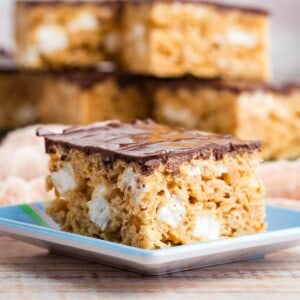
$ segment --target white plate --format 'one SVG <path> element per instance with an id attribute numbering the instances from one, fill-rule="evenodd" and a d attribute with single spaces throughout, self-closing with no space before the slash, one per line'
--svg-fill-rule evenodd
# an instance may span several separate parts
<path id="1" fill-rule="evenodd" d="M 263 233 L 192 244 L 157 250 L 146 250 L 93 238 L 78 235 L 61 231 L 44 212 L 44 207 L 42 203 L 35 203 L 31 205 L 6 206 L 0 208 L 0 233 L 11 236 L 29 243 L 37 245 L 62 254 L 138 272 L 147 274 L 156 275 L 212 265 L 257 258 L 269 253 L 298 245 L 300 241 L 300 211 L 285 209 L 267 205 L 267 218 L 268 228 L 267 232 Z"/>

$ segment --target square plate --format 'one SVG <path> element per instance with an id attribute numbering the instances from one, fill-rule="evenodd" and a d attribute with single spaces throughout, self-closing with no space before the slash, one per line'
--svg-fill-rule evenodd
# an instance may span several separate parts
<path id="1" fill-rule="evenodd" d="M 281 208 L 273 206 L 267 206 L 267 218 L 268 228 L 267 232 L 231 238 L 226 238 L 213 241 L 192 244 L 157 250 L 146 250 L 120 244 L 61 231 L 58 226 L 45 213 L 43 203 L 28 204 L 0 207 L 0 233 L 11 236 L 29 243 L 37 245 L 62 254 L 80 258 L 146 274 L 156 275 L 212 265 L 257 258 L 269 253 L 294 246 L 300 244 L 300 211 Z"/>

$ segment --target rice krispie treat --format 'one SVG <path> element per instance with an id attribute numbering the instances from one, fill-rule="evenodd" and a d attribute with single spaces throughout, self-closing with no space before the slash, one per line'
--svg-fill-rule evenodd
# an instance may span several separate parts
<path id="1" fill-rule="evenodd" d="M 147 249 L 154 249 L 171 246 L 259 232 L 265 229 L 264 216 L 263 187 L 256 174 L 259 163 L 259 142 L 238 140 L 230 136 L 221 136 L 203 132 L 174 129 L 157 124 L 150 120 L 138 121 L 128 124 L 117 121 L 108 121 L 87 126 L 79 126 L 64 130 L 62 134 L 56 134 L 40 129 L 37 135 L 45 137 L 46 151 L 50 156 L 48 184 L 49 189 L 55 188 L 56 199 L 48 205 L 47 211 L 61 226 L 63 230 Z"/>
<path id="2" fill-rule="evenodd" d="M 20 71 L 9 58 L 0 54 L 0 130 L 6 130 L 36 122 L 37 118 L 37 113 L 36 106 L 41 94 L 41 88 L 40 79 L 31 72 L 29 71 Z"/>
<path id="3" fill-rule="evenodd" d="M 98 62 L 109 59 L 115 52 L 118 47 L 119 38 L 116 29 L 116 22 L 117 8 L 116 1 L 97 1 L 93 0 L 85 1 L 69 1 L 65 0 L 61 1 L 49 0 L 44 1 L 32 0 L 18 0 L 16 4 L 15 15 L 15 34 L 17 49 L 16 58 L 20 66 L 34 68 L 56 68 L 77 66 L 78 67 L 84 67 L 93 65 Z"/>
<path id="4" fill-rule="evenodd" d="M 264 11 L 248 8 L 229 6 L 219 3 L 197 0 L 174 1 L 162 0 L 150 0 L 142 1 L 135 0 L 126 2 L 122 10 L 122 33 L 123 47 L 122 56 L 124 68 L 133 72 L 150 74 L 162 77 L 177 77 L 189 74 L 199 77 L 208 77 L 237 78 L 254 81 L 267 79 L 269 75 L 269 63 L 268 59 L 269 51 L 268 14 Z"/>
<path id="5" fill-rule="evenodd" d="M 143 118 L 150 117 L 152 113 L 152 102 L 149 96 L 147 96 L 147 83 L 144 78 L 128 74 L 100 72 L 94 69 L 89 70 L 71 71 L 47 72 L 44 79 L 43 86 L 43 94 L 38 105 L 39 118 L 41 123 L 85 124 L 96 122 L 109 119 L 119 119 L 123 121 L 130 121 L 137 118 Z"/>
<path id="6" fill-rule="evenodd" d="M 262 152 L 265 159 L 274 159 L 283 158 L 292 159 L 300 156 L 300 86 L 294 85 L 277 87 L 265 84 L 233 84 L 217 81 L 206 81 L 193 78 L 163 80 L 159 83 L 154 93 L 155 105 L 155 116 L 158 121 L 171 125 L 180 126 L 190 129 L 194 128 L 224 134 L 231 134 L 242 139 L 257 139 L 262 141 Z"/>

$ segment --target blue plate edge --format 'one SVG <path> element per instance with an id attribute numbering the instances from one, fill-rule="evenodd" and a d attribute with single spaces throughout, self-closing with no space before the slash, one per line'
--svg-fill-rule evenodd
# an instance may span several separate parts
<path id="1" fill-rule="evenodd" d="M 54 237 L 62 239 L 66 237 L 73 242 L 85 242 L 90 245 L 103 248 L 112 251 L 133 256 L 150 257 L 160 257 L 184 251 L 196 250 L 194 248 L 203 248 L 203 246 L 210 246 L 214 243 L 226 240 L 227 241 L 240 241 L 243 239 L 248 239 L 252 236 L 258 236 L 263 237 L 267 235 L 270 236 L 271 232 L 280 233 L 289 232 L 293 229 L 299 229 L 300 234 L 300 226 L 288 229 L 285 229 L 268 232 L 264 232 L 256 234 L 252 234 L 230 238 L 226 238 L 213 241 L 204 242 L 162 249 L 152 250 L 142 249 L 132 246 L 125 245 L 103 240 L 72 233 L 57 230 L 32 224 L 29 224 L 11 219 L 0 217 L 0 227 L 1 224 L 15 228 L 25 230 L 28 232 L 33 232 L 43 234 L 48 234 Z M 266 208 L 272 208 L 292 212 L 300 212 L 300 210 L 287 208 L 274 205 L 267 204 Z M 0 208 L 7 208 L 18 207 L 18 205 L 1 206 Z M 30 203 L 36 205 L 42 205 L 44 204 L 41 202 Z"/>

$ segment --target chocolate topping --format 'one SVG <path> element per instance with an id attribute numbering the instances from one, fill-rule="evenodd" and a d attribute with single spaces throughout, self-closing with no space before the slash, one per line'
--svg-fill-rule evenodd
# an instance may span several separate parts
<path id="1" fill-rule="evenodd" d="M 121 87 L 125 87 L 131 84 L 135 84 L 137 86 L 142 86 L 145 82 L 148 77 L 133 74 L 125 72 L 118 71 L 112 72 L 103 72 L 94 67 L 89 69 L 73 70 L 59 70 L 45 71 L 44 74 L 55 80 L 63 80 L 77 85 L 83 89 L 88 89 L 101 82 L 110 79 L 112 80 Z"/>
<path id="2" fill-rule="evenodd" d="M 207 5 L 216 7 L 220 9 L 227 10 L 236 10 L 254 14 L 268 15 L 269 14 L 266 10 L 245 6 L 234 5 L 230 5 L 219 2 L 200 0 L 101 0 L 103 1 L 95 0 L 91 0 L 87 1 L 83 0 L 42 0 L 44 1 L 36 0 L 19 0 L 19 2 L 29 5 L 33 6 L 38 5 L 55 5 L 64 4 L 81 5 L 89 3 L 92 3 L 96 5 L 117 5 L 122 6 L 126 3 L 131 3 L 136 5 L 145 4 L 149 3 L 150 4 L 157 2 L 163 2 L 172 4 L 173 3 L 190 3 Z"/>
<path id="3" fill-rule="evenodd" d="M 180 88 L 185 88 L 189 90 L 208 89 L 220 90 L 229 91 L 234 93 L 249 92 L 261 91 L 279 93 L 284 94 L 288 94 L 296 89 L 299 89 L 300 85 L 299 83 L 289 83 L 275 84 L 263 82 L 257 82 L 253 83 L 247 82 L 239 82 L 237 81 L 233 82 L 223 81 L 219 79 L 212 79 L 196 78 L 192 76 L 187 76 L 180 78 L 167 78 L 161 79 L 150 78 L 155 84 L 156 88 L 171 88 L 172 90 L 176 90 Z"/>
<path id="4" fill-rule="evenodd" d="M 233 155 L 245 152 L 251 153 L 260 148 L 260 142 L 256 141 L 242 141 L 228 135 L 224 136 L 194 130 L 190 131 L 179 129 L 173 129 L 156 123 L 149 119 L 143 121 L 137 120 L 129 124 L 120 122 L 115 120 L 97 123 L 87 126 L 82 126 L 72 127 L 65 130 L 60 134 L 46 132 L 41 128 L 37 130 L 37 135 L 45 137 L 46 152 L 50 154 L 53 150 L 53 146 L 61 147 L 67 151 L 74 149 L 82 151 L 88 155 L 93 154 L 100 154 L 105 165 L 111 165 L 118 159 L 126 161 L 127 163 L 134 162 L 140 165 L 141 169 L 144 173 L 148 173 L 152 171 L 161 163 L 167 164 L 168 168 L 175 171 L 180 163 L 194 158 L 207 159 L 211 157 L 217 160 L 222 159 L 226 153 Z"/>

